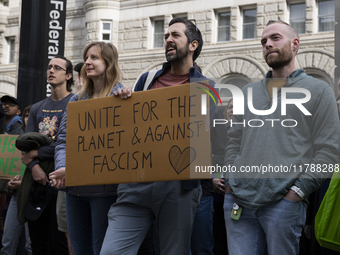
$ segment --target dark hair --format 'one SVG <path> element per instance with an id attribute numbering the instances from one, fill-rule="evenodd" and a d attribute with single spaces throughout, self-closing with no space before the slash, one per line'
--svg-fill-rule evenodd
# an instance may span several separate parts
<path id="1" fill-rule="evenodd" d="M 70 60 L 69 60 L 63 56 L 59 55 L 57 55 L 53 58 L 58 58 L 62 59 L 66 61 L 66 74 L 72 74 L 72 77 L 68 80 L 67 81 L 67 90 L 68 92 L 72 92 L 71 86 L 72 87 L 74 83 L 73 76 L 73 66 Z"/>
<path id="2" fill-rule="evenodd" d="M 0 134 L 4 134 L 7 130 L 6 131 L 5 118 L 5 114 L 3 108 L 4 107 L 0 107 Z"/>
<path id="3" fill-rule="evenodd" d="M 26 127 L 25 118 L 26 113 L 28 113 L 29 115 L 32 105 L 30 105 L 26 107 L 22 113 L 21 119 L 22 121 L 22 130 L 25 132 Z"/>
<path id="4" fill-rule="evenodd" d="M 194 41 L 198 41 L 198 45 L 195 51 L 194 50 L 193 61 L 195 61 L 200 54 L 201 50 L 202 50 L 203 42 L 202 36 L 200 30 L 196 27 L 198 26 L 194 24 L 190 21 L 186 19 L 180 18 L 175 18 L 171 20 L 169 24 L 169 27 L 174 24 L 177 23 L 183 23 L 186 25 L 187 29 L 186 28 L 185 35 L 187 36 L 188 40 L 188 44 Z"/>
<path id="5" fill-rule="evenodd" d="M 202 70 L 200 66 L 195 62 L 194 61 L 194 65 L 197 70 L 202 74 Z"/>

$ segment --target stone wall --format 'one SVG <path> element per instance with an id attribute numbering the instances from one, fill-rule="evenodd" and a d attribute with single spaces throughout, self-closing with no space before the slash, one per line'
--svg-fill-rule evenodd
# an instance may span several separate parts
<path id="1" fill-rule="evenodd" d="M 221 80 L 228 75 L 239 74 L 249 78 L 262 78 L 268 68 L 262 57 L 262 48 L 260 44 L 261 33 L 269 19 L 289 21 L 287 4 L 286 0 L 273 0 L 213 1 L 197 0 L 193 1 L 183 0 L 145 0 L 141 1 L 121 0 L 67 0 L 67 9 L 65 55 L 75 64 L 82 61 L 82 53 L 85 45 L 100 38 L 100 23 L 102 19 L 112 21 L 112 40 L 119 52 L 119 63 L 124 75 L 123 84 L 127 86 L 133 86 L 140 75 L 145 72 L 154 69 L 160 69 L 165 60 L 164 49 L 160 48 L 152 49 L 152 19 L 157 18 L 164 18 L 165 23 L 164 27 L 166 31 L 169 22 L 176 13 L 186 13 L 188 19 L 196 19 L 203 36 L 204 42 L 203 50 L 197 62 L 208 77 Z M 300 36 L 300 49 L 296 61 L 298 67 L 304 68 L 310 72 L 320 73 L 332 78 L 335 66 L 334 61 L 334 32 L 316 33 L 316 11 L 315 0 L 306 0 L 306 33 Z M 18 52 L 17 50 L 15 64 L 9 65 L 4 63 L 4 53 L 7 48 L 5 37 L 14 33 L 16 37 L 16 50 L 19 45 L 19 29 L 20 3 L 6 9 L 0 6 L 0 14 L 6 13 L 0 17 L 0 94 L 4 92 L 3 88 L 5 83 L 16 87 Z M 256 39 L 241 40 L 241 16 L 242 10 L 247 7 L 257 8 L 257 16 Z M 217 42 L 216 36 L 217 32 L 217 13 L 222 10 L 227 10 L 231 12 L 230 42 Z M 10 0 L 19 3 L 21 0 Z M 243 6 L 238 6 L 240 1 Z"/>

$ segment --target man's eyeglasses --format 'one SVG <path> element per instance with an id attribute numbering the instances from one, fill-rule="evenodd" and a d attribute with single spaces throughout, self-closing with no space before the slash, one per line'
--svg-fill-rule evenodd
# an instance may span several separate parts
<path id="1" fill-rule="evenodd" d="M 12 107 L 16 106 L 16 104 L 12 103 L 5 102 L 1 102 L 1 104 L 3 107 L 7 105 Z"/>
<path id="2" fill-rule="evenodd" d="M 54 65 L 48 65 L 47 67 L 47 71 L 51 70 L 53 67 L 54 71 L 58 71 L 62 70 L 66 71 L 67 70 L 57 65 L 52 66 Z"/>

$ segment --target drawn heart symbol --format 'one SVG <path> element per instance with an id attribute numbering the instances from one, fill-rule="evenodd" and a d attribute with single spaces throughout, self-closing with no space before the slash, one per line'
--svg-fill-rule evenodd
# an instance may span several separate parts
<path id="1" fill-rule="evenodd" d="M 194 148 L 190 147 L 185 148 L 182 153 L 180 149 L 177 145 L 175 145 L 170 148 L 169 153 L 169 161 L 171 165 L 178 175 L 194 161 L 196 156 L 196 152 Z"/>

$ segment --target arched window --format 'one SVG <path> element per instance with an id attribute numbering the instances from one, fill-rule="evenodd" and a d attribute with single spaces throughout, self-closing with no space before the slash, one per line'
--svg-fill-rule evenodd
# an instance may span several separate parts
<path id="1" fill-rule="evenodd" d="M 323 71 L 318 69 L 310 68 L 304 68 L 304 70 L 306 74 L 318 79 L 319 79 L 326 82 L 327 83 L 333 88 L 333 83 L 334 85 L 333 79 Z"/>
<path id="2" fill-rule="evenodd" d="M 234 85 L 240 88 L 241 89 L 247 84 L 251 82 L 250 79 L 243 75 L 239 74 L 229 74 L 225 76 L 220 80 L 219 84 L 229 84 Z M 228 101 L 232 98 L 232 96 L 231 92 L 227 89 L 220 89 L 219 94 L 221 98 L 223 106 L 224 105 L 226 105 Z"/>

